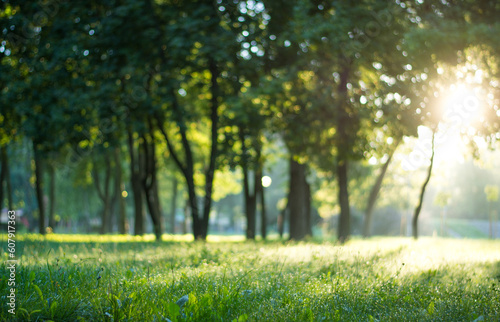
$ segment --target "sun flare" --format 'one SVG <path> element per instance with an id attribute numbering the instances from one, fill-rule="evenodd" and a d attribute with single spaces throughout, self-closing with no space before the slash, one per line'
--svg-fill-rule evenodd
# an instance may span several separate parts
<path id="1" fill-rule="evenodd" d="M 462 129 L 473 126 L 473 123 L 481 119 L 481 105 L 479 97 L 479 88 L 474 88 L 462 83 L 450 85 L 448 93 L 445 97 L 443 104 L 444 111 L 443 120 L 446 125 L 459 128 L 462 127 Z"/>

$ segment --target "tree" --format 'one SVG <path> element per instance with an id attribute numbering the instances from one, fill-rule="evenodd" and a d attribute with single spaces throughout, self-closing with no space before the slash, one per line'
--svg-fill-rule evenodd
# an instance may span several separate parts
<path id="1" fill-rule="evenodd" d="M 426 177 L 421 188 L 420 195 L 418 202 L 413 214 L 412 221 L 412 232 L 414 239 L 418 239 L 418 220 L 422 207 L 424 199 L 424 195 L 428 184 L 430 180 L 434 163 L 435 149 L 435 131 L 432 132 L 431 146 L 431 150 L 430 163 L 428 168 Z"/>
<path id="2" fill-rule="evenodd" d="M 3 209 L 4 195 L 4 182 L 7 194 L 7 201 L 8 199 L 7 205 L 9 209 L 13 209 L 13 205 L 12 192 L 11 184 L 9 162 L 7 151 L 7 146 L 1 146 L 0 149 L 1 166 L 0 173 L 0 209 Z"/>
<path id="3" fill-rule="evenodd" d="M 225 78 L 222 71 L 230 67 L 235 58 L 239 46 L 228 22 L 227 14 L 223 14 L 219 5 L 207 4 L 195 4 L 174 9 L 183 12 L 190 12 L 189 18 L 178 19 L 177 24 L 167 26 L 168 34 L 172 36 L 166 40 L 166 47 L 170 48 L 169 52 L 162 53 L 161 62 L 167 68 L 171 68 L 169 75 L 181 75 L 177 78 L 165 78 L 168 84 L 168 90 L 165 94 L 169 104 L 156 112 L 155 116 L 172 158 L 183 175 L 186 182 L 189 199 L 190 209 L 193 220 L 193 233 L 196 239 L 205 239 L 208 232 L 208 223 L 212 202 L 213 182 L 217 166 L 217 156 L 219 152 L 219 136 L 220 110 L 226 107 L 224 101 L 226 94 Z M 204 157 L 208 159 L 202 171 L 195 169 L 196 156 L 194 152 L 196 141 L 190 138 L 190 129 L 199 127 L 199 120 L 193 119 L 197 116 L 204 119 L 209 124 L 208 137 L 208 152 Z M 204 183 L 202 204 L 199 208 L 195 178 L 199 172 L 203 173 Z M 172 139 L 173 135 L 181 139 L 179 149 Z M 209 96 L 208 100 L 197 100 L 198 95 Z M 167 123 L 173 125 L 175 131 L 166 130 Z M 194 49 L 200 54 L 192 58 L 190 52 Z M 198 154 L 198 160 L 204 154 Z M 234 93 L 231 87 L 229 93 Z"/>
<path id="4" fill-rule="evenodd" d="M 56 172 L 55 167 L 54 165 L 49 163 L 48 168 L 48 172 L 50 181 L 49 188 L 49 196 L 48 201 L 49 199 L 48 218 L 48 227 L 50 227 L 52 231 L 54 231 L 56 226 L 55 209 L 56 198 L 55 194 L 56 188 Z"/>
<path id="5" fill-rule="evenodd" d="M 80 40 L 73 14 L 68 5 L 59 4 L 48 13 L 44 3 L 19 4 L 13 2 L 4 4 L 5 10 L 11 13 L 12 17 L 3 21 L 3 33 L 8 41 L 2 42 L 6 49 L 2 53 L 16 56 L 6 65 L 13 80 L 4 92 L 11 101 L 3 115 L 10 115 L 12 121 L 18 120 L 19 134 L 31 141 L 34 153 L 34 170 L 39 219 L 39 233 L 45 233 L 44 176 L 46 166 L 51 166 L 46 162 L 49 158 L 53 159 L 69 146 L 78 142 L 81 135 L 80 129 L 86 118 L 80 113 L 86 97 L 81 90 L 86 88 L 85 83 L 76 76 L 81 66 L 74 62 L 81 54 L 66 44 Z M 50 200 L 55 201 L 55 189 L 49 189 Z M 49 209 L 49 215 L 54 213 L 53 201 Z M 55 223 L 52 217 L 51 224 Z"/>
<path id="6" fill-rule="evenodd" d="M 156 150 L 156 146 L 154 134 L 153 124 L 151 119 L 148 120 L 149 131 L 148 136 L 143 135 L 142 142 L 143 154 L 145 158 L 145 175 L 141 182 L 145 193 L 147 206 L 153 223 L 156 240 L 161 241 L 161 238 L 163 230 L 160 202 L 158 192 L 157 167 Z"/>
<path id="7" fill-rule="evenodd" d="M 93 162 L 93 169 L 92 173 L 94 182 L 99 196 L 103 204 L 101 212 L 101 226 L 100 233 L 105 234 L 111 232 L 112 219 L 111 214 L 111 177 L 112 173 L 111 168 L 111 159 L 108 150 L 104 154 L 104 158 L 103 162 L 99 163 L 95 160 Z M 104 178 L 103 181 L 100 177 L 99 170 L 104 168 Z"/>
<path id="8" fill-rule="evenodd" d="M 114 150 L 113 156 L 114 156 L 115 171 L 114 176 L 114 185 L 115 183 L 114 192 L 115 196 L 117 205 L 117 210 L 118 230 L 120 234 L 126 234 L 127 221 L 126 210 L 125 198 L 124 193 L 124 188 L 123 173 L 120 148 L 116 147 Z"/>
<path id="9" fill-rule="evenodd" d="M 405 117 L 411 115 L 407 104 L 383 104 L 385 97 L 397 90 L 393 86 L 397 77 L 404 79 L 405 67 L 408 60 L 405 56 L 402 48 L 404 33 L 411 25 L 412 13 L 397 3 L 382 1 L 365 1 L 353 3 L 312 3 L 305 1 L 296 1 L 294 5 L 289 24 L 279 39 L 284 45 L 284 51 L 293 58 L 293 64 L 280 74 L 281 78 L 290 89 L 290 105 L 300 117 L 302 128 L 313 128 L 306 136 L 303 130 L 294 132 L 298 135 L 289 141 L 296 143 L 305 141 L 303 146 L 310 147 L 311 153 L 300 151 L 302 155 L 308 155 L 320 168 L 332 170 L 339 186 L 337 198 L 340 209 L 338 237 L 341 242 L 348 240 L 350 233 L 350 207 L 348 186 L 349 182 L 348 172 L 349 164 L 362 159 L 370 148 L 364 131 L 374 131 L 385 122 L 371 122 L 377 113 L 392 115 L 391 119 L 395 120 L 397 115 L 404 122 Z M 408 120 L 409 124 L 414 132 L 417 125 Z M 390 57 L 386 54 L 388 50 L 394 53 Z M 381 16 L 390 18 L 384 20 Z M 353 16 L 358 17 L 354 22 Z"/>
<path id="10" fill-rule="evenodd" d="M 305 164 L 301 164 L 299 163 L 291 157 L 290 160 L 290 191 L 288 196 L 290 213 L 290 239 L 300 240 L 310 233 L 310 220 L 308 217 L 308 213 L 310 216 L 310 204 L 308 201 L 309 196 L 308 185 L 306 181 L 306 174 L 307 168 Z"/>
<path id="11" fill-rule="evenodd" d="M 382 183 L 390 163 L 397 148 L 399 144 L 400 140 L 398 140 L 394 145 L 387 158 L 387 159 L 382 166 L 375 182 L 370 191 L 369 197 L 365 211 L 365 215 L 363 229 L 363 237 L 370 237 L 370 232 L 373 213 L 375 206 L 376 201 L 382 187 Z"/>
<path id="12" fill-rule="evenodd" d="M 495 238 L 496 233 L 495 232 L 493 226 L 494 228 L 494 215 L 492 210 L 491 209 L 491 204 L 497 202 L 499 198 L 499 190 L 498 186 L 492 185 L 487 185 L 484 190 L 484 191 L 486 195 L 489 207 L 489 224 L 490 222 L 489 230 L 489 234 L 490 238 Z"/>

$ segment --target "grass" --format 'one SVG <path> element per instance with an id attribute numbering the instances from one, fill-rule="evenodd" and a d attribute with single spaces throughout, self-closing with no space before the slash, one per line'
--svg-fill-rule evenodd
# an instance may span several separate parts
<path id="1" fill-rule="evenodd" d="M 446 221 L 446 228 L 450 228 L 456 233 L 463 238 L 468 238 L 477 239 L 488 238 L 488 234 L 485 233 L 473 225 L 470 221 L 466 219 L 448 218 Z M 441 234 L 441 218 L 431 218 L 430 222 L 434 231 L 438 234 Z M 448 234 L 445 230 L 444 236 L 448 236 Z"/>
<path id="2" fill-rule="evenodd" d="M 353 240 L 343 247 L 329 242 L 242 242 L 237 238 L 226 237 L 206 243 L 190 242 L 184 237 L 171 237 L 161 243 L 125 236 L 50 236 L 24 235 L 17 238 L 17 255 L 19 259 L 16 276 L 16 320 L 24 321 L 185 321 L 500 321 L 500 241 L 435 239 L 427 238 L 417 241 L 401 238 L 379 238 L 367 240 Z M 4 264 L 0 270 L 1 320 L 12 320 L 13 316 L 7 312 L 8 270 Z M 7 260 L 6 243 L 2 242 L 2 257 Z"/>
<path id="3" fill-rule="evenodd" d="M 467 220 L 455 219 L 448 219 L 447 221 L 447 225 L 456 232 L 462 236 L 469 238 L 486 238 L 489 236 L 480 230 L 472 225 Z"/>

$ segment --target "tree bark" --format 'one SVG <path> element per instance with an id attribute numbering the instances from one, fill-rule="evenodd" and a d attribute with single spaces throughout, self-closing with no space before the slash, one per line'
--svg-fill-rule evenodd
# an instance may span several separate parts
<path id="1" fill-rule="evenodd" d="M 261 179 L 263 174 L 262 171 L 262 166 L 263 165 L 259 164 L 258 185 L 257 185 L 259 189 L 258 193 L 256 190 L 256 193 L 260 195 L 261 207 L 261 237 L 264 241 L 265 240 L 267 236 L 267 215 L 265 199 L 265 189 L 262 184 L 262 179 Z"/>
<path id="2" fill-rule="evenodd" d="M 105 173 L 104 178 L 104 183 L 102 187 L 101 186 L 100 177 L 98 171 L 98 164 L 94 161 L 93 169 L 92 172 L 97 192 L 99 197 L 103 203 L 101 215 L 101 223 L 100 234 L 105 234 L 110 232 L 111 225 L 112 219 L 110 211 L 111 200 L 110 195 L 111 170 L 109 153 L 106 150 L 105 155 L 105 164 L 104 169 Z"/>
<path id="3" fill-rule="evenodd" d="M 349 239 L 350 235 L 350 209 L 348 189 L 348 179 L 347 172 L 348 166 L 347 161 L 343 161 L 343 162 L 337 165 L 337 176 L 338 184 L 339 188 L 338 197 L 340 208 L 340 212 L 338 228 L 338 238 L 340 243 L 344 243 Z"/>
<path id="4" fill-rule="evenodd" d="M 243 179 L 245 214 L 247 223 L 246 230 L 246 240 L 254 240 L 256 235 L 256 225 L 257 193 L 256 195 L 257 187 L 257 180 L 256 182 L 257 174 L 254 170 L 254 179 L 253 192 L 250 188 L 249 167 L 249 163 L 247 159 L 247 153 L 248 151 L 245 139 L 244 129 L 241 126 L 239 129 L 239 135 L 242 147 L 242 163 L 241 165 L 243 173 Z"/>
<path id="5" fill-rule="evenodd" d="M 188 221 L 190 214 L 190 202 L 189 197 L 186 201 L 184 209 L 184 218 L 182 226 L 182 232 L 183 234 L 187 234 L 188 232 Z"/>
<path id="6" fill-rule="evenodd" d="M 141 184 L 142 180 L 143 165 L 141 164 L 140 157 L 136 156 L 134 140 L 132 131 L 129 127 L 128 132 L 128 147 L 130 158 L 130 180 L 133 197 L 134 205 L 134 235 L 144 235 L 144 213 L 143 196 L 143 192 Z"/>
<path id="7" fill-rule="evenodd" d="M 40 155 L 40 152 L 37 147 L 37 143 L 33 140 L 34 161 L 35 165 L 35 180 L 36 196 L 38 204 L 39 216 L 39 233 L 43 235 L 45 234 L 45 209 L 43 193 L 43 168 L 42 159 Z"/>
<path id="8" fill-rule="evenodd" d="M 162 222 L 161 209 L 160 204 L 158 198 L 158 185 L 156 180 L 147 194 L 147 203 L 151 218 L 153 223 L 153 227 L 156 241 L 161 241 L 162 239 L 163 227 Z"/>
<path id="9" fill-rule="evenodd" d="M 306 191 L 306 196 L 305 194 L 306 202 L 306 227 L 307 235 L 311 237 L 313 236 L 312 225 L 312 201 L 310 184 L 306 181 L 305 183 Z"/>
<path id="10" fill-rule="evenodd" d="M 142 184 L 146 198 L 147 205 L 153 225 L 155 236 L 157 241 L 161 241 L 162 233 L 161 207 L 160 206 L 158 194 L 156 157 L 156 146 L 154 141 L 153 130 L 151 120 L 149 120 L 149 137 L 143 136 L 143 152 L 145 159 L 145 175 L 142 181 Z"/>
<path id="11" fill-rule="evenodd" d="M 348 165 L 349 155 L 351 147 L 349 143 L 348 127 L 351 122 L 349 114 L 346 109 L 347 99 L 347 85 L 350 69 L 346 64 L 340 75 L 339 91 L 340 95 L 339 101 L 337 123 L 337 131 L 338 135 L 337 140 L 337 163 L 336 167 L 338 187 L 338 202 L 340 206 L 340 211 L 338 229 L 338 240 L 342 243 L 346 242 L 350 236 L 350 208 L 348 188 Z"/>
<path id="12" fill-rule="evenodd" d="M 13 200 L 13 195 L 12 191 L 11 178 L 10 169 L 7 151 L 7 149 L 5 146 L 5 168 L 6 174 L 5 181 L 6 179 L 7 197 L 9 211 L 14 209 Z"/>
<path id="13" fill-rule="evenodd" d="M 126 234 L 126 220 L 127 222 L 126 213 L 126 208 L 125 199 L 122 194 L 124 190 L 123 176 L 123 172 L 120 155 L 121 154 L 119 146 L 114 149 L 115 176 L 115 191 L 117 198 L 117 203 L 118 207 L 117 212 L 118 228 L 119 234 Z"/>
<path id="14" fill-rule="evenodd" d="M 307 192 L 306 181 L 306 164 L 299 164 L 291 155 L 290 160 L 290 181 L 289 185 L 290 187 L 288 200 L 290 208 L 290 218 L 289 222 L 290 230 L 290 239 L 297 240 L 302 240 L 307 234 L 307 205 L 306 196 Z"/>
<path id="15" fill-rule="evenodd" d="M 175 219 L 177 203 L 178 186 L 178 182 L 176 177 L 174 176 L 172 181 L 173 187 L 171 203 L 171 207 L 170 224 L 170 231 L 173 235 L 174 234 L 176 233 L 175 228 Z"/>
<path id="16" fill-rule="evenodd" d="M 282 209 L 278 215 L 277 222 L 278 233 L 281 240 L 283 237 L 284 231 L 284 227 L 285 215 L 287 210 L 286 206 L 284 209 Z"/>
<path id="17" fill-rule="evenodd" d="M 8 173 L 8 157 L 6 151 L 6 147 L 1 145 L 0 150 L 1 156 L 0 181 L 0 212 L 3 208 L 4 196 L 4 183 L 6 180 Z M 10 208 L 9 206 L 9 210 L 13 210 Z"/>
<path id="18" fill-rule="evenodd" d="M 243 175 L 244 195 L 245 213 L 247 221 L 246 232 L 246 238 L 249 240 L 254 240 L 256 232 L 256 200 L 255 191 L 253 194 L 250 192 L 249 179 L 249 171 L 247 166 L 243 164 Z"/>
<path id="19" fill-rule="evenodd" d="M 385 177 L 388 167 L 391 161 L 397 147 L 400 141 L 397 141 L 396 145 L 391 151 L 387 160 L 382 167 L 374 185 L 372 187 L 365 212 L 364 224 L 363 229 L 363 237 L 368 238 L 371 234 L 371 229 L 373 216 L 373 211 L 381 189 L 384 177 Z"/>
<path id="20" fill-rule="evenodd" d="M 432 139 L 431 152 L 430 163 L 427 174 L 426 178 L 421 188 L 421 194 L 420 192 L 419 202 L 416 208 L 415 208 L 412 220 L 412 227 L 413 237 L 414 239 L 418 239 L 418 218 L 422 208 L 425 191 L 428 184 L 429 183 L 432 171 L 435 152 L 434 149 L 435 145 L 434 147 L 435 132 L 433 130 Z"/>
<path id="21" fill-rule="evenodd" d="M 257 137 L 255 142 L 254 147 L 256 154 L 256 159 L 254 177 L 254 191 L 255 203 L 257 203 L 257 198 L 261 197 L 260 198 L 260 215 L 261 223 L 261 238 L 264 240 L 267 236 L 267 218 L 265 200 L 264 188 L 262 184 L 263 170 L 262 148 L 261 144 L 260 137 Z"/>
<path id="22" fill-rule="evenodd" d="M 215 172 L 218 149 L 218 125 L 219 119 L 218 112 L 219 102 L 218 104 L 219 94 L 219 87 L 217 79 L 219 76 L 219 71 L 215 60 L 211 57 L 209 57 L 209 70 L 211 74 L 211 148 L 210 153 L 209 166 L 205 174 L 205 192 L 203 214 L 202 235 L 202 239 L 206 240 L 208 231 L 209 219 L 212 203 L 212 199 L 213 181 Z"/>
<path id="23" fill-rule="evenodd" d="M 55 180 L 56 182 L 55 175 L 55 168 L 53 164 L 50 164 L 48 168 L 49 172 L 50 179 L 49 194 L 49 213 L 48 211 L 49 218 L 49 222 L 48 224 L 50 228 L 51 226 L 52 231 L 55 231 L 55 224 L 56 226 L 55 217 Z"/>

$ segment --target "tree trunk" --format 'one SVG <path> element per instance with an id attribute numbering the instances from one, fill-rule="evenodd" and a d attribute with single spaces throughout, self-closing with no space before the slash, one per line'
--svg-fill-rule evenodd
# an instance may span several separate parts
<path id="1" fill-rule="evenodd" d="M 156 241 L 162 241 L 162 232 L 161 209 L 159 203 L 157 199 L 158 194 L 157 183 L 154 183 L 152 188 L 150 188 L 146 194 L 146 201 L 151 218 L 153 223 L 153 227 Z"/>
<path id="2" fill-rule="evenodd" d="M 114 151 L 115 175 L 115 193 L 117 197 L 117 202 L 118 208 L 117 210 L 118 230 L 120 234 L 126 234 L 126 220 L 127 222 L 126 213 L 126 208 L 125 199 L 122 194 L 124 190 L 123 176 L 123 172 L 120 155 L 121 153 L 119 147 L 116 147 Z"/>
<path id="3" fill-rule="evenodd" d="M 6 151 L 6 147 L 1 145 L 0 150 L 1 163 L 0 174 L 0 212 L 3 208 L 4 196 L 4 182 L 6 181 L 8 169 L 8 157 Z M 13 210 L 10 208 L 9 206 L 9 210 Z"/>
<path id="4" fill-rule="evenodd" d="M 13 200 L 13 195 L 12 191 L 11 178 L 10 169 L 7 151 L 6 146 L 5 149 L 5 170 L 6 174 L 5 181 L 6 179 L 7 197 L 9 211 L 14 209 Z"/>
<path id="5" fill-rule="evenodd" d="M 110 202 L 109 198 L 105 198 L 103 201 L 103 206 L 101 216 L 101 223 L 100 234 L 106 234 L 110 232 L 109 220 L 110 216 Z"/>
<path id="6" fill-rule="evenodd" d="M 397 142 L 396 145 L 390 153 L 388 158 L 382 167 L 374 185 L 372 187 L 365 212 L 364 224 L 363 229 L 363 237 L 368 238 L 371 234 L 372 216 L 375 205 L 380 191 L 382 186 L 383 180 L 386 174 L 389 165 L 391 161 L 398 144 Z"/>
<path id="7" fill-rule="evenodd" d="M 350 214 L 348 188 L 348 181 L 347 170 L 348 168 L 347 161 L 343 161 L 343 162 L 337 165 L 337 174 L 338 184 L 339 188 L 338 197 L 340 208 L 340 212 L 338 228 L 338 238 L 341 243 L 345 242 L 349 239 L 350 235 Z"/>
<path id="8" fill-rule="evenodd" d="M 306 196 L 305 194 L 306 202 L 306 225 L 307 235 L 311 237 L 313 236 L 312 227 L 312 209 L 311 198 L 312 200 L 311 193 L 310 185 L 306 180 L 305 184 L 306 190 Z"/>
<path id="9" fill-rule="evenodd" d="M 49 222 L 48 224 L 50 228 L 51 226 L 52 231 L 55 231 L 55 224 L 56 226 L 55 217 L 55 180 L 56 182 L 55 175 L 55 168 L 53 164 L 50 164 L 48 168 L 49 172 L 50 179 L 49 194 L 49 214 L 48 212 L 49 218 Z"/>
<path id="10" fill-rule="evenodd" d="M 218 112 L 219 102 L 218 104 L 219 94 L 219 88 L 217 79 L 219 76 L 219 71 L 215 60 L 211 57 L 209 57 L 209 70 L 211 74 L 211 149 L 210 153 L 209 166 L 205 174 L 205 190 L 202 227 L 202 239 L 206 240 L 208 231 L 209 219 L 212 203 L 212 199 L 213 181 L 215 172 L 218 149 L 218 125 L 219 119 Z"/>
<path id="11" fill-rule="evenodd" d="M 247 152 L 248 152 L 245 139 L 244 129 L 241 126 L 239 129 L 239 135 L 242 147 L 242 162 L 243 180 L 245 212 L 246 219 L 247 223 L 246 230 L 246 240 L 254 240 L 256 235 L 256 220 L 257 198 L 257 179 L 258 175 L 257 171 L 254 171 L 254 177 L 253 192 L 250 188 L 249 167 L 249 163 L 247 159 Z"/>
<path id="12" fill-rule="evenodd" d="M 263 160 L 261 156 L 261 145 L 260 138 L 257 138 L 255 142 L 254 147 L 256 154 L 256 159 L 254 177 L 254 193 L 255 203 L 257 203 L 257 198 L 261 197 L 260 198 L 260 202 L 261 210 L 260 208 L 261 222 L 261 238 L 264 240 L 267 236 L 267 219 L 265 201 L 264 188 L 262 184 L 263 170 Z"/>
<path id="13" fill-rule="evenodd" d="M 280 239 L 282 239 L 284 234 L 284 224 L 286 219 L 286 215 L 288 211 L 289 213 L 289 204 L 290 192 L 288 192 L 286 205 L 280 212 L 277 219 L 277 223 L 278 233 L 280 237 Z"/>
<path id="14" fill-rule="evenodd" d="M 254 240 L 256 232 L 256 200 L 255 191 L 253 194 L 250 192 L 249 179 L 249 171 L 245 163 L 242 168 L 243 168 L 243 172 L 244 178 L 243 177 L 244 191 L 244 195 L 245 213 L 247 221 L 246 232 L 246 238 L 249 240 Z"/>
<path id="15" fill-rule="evenodd" d="M 432 171 L 433 166 L 434 154 L 435 156 L 434 145 L 435 133 L 433 130 L 432 139 L 431 152 L 430 163 L 427 174 L 427 176 L 421 188 L 420 199 L 419 197 L 419 202 L 416 208 L 415 208 L 412 220 L 412 230 L 414 239 L 418 239 L 418 218 L 422 208 L 425 191 L 428 183 L 429 183 Z"/>
<path id="16" fill-rule="evenodd" d="M 188 193 L 188 201 L 192 219 L 192 229 L 195 240 L 203 239 L 203 223 L 199 216 L 199 211 L 198 202 L 195 190 L 194 177 L 194 162 L 191 148 L 187 137 L 186 128 L 182 121 L 182 113 L 178 104 L 175 91 L 171 90 L 171 94 L 173 99 L 172 106 L 174 117 L 178 125 L 180 136 L 185 158 L 182 162 L 178 155 L 178 154 L 171 142 L 170 138 L 164 127 L 164 117 L 160 114 L 156 115 L 158 126 L 166 142 L 167 146 L 172 158 L 177 166 L 181 171 L 185 179 Z"/>
<path id="17" fill-rule="evenodd" d="M 190 203 L 189 199 L 187 199 L 185 204 L 184 211 L 184 220 L 182 226 L 182 232 L 184 235 L 187 234 L 188 230 L 188 221 L 190 214 Z"/>
<path id="18" fill-rule="evenodd" d="M 133 134 L 131 130 L 132 129 L 128 129 L 128 147 L 130 158 L 130 180 L 133 197 L 134 205 L 134 235 L 144 235 L 144 216 L 143 195 L 142 184 L 141 186 L 143 166 L 141 163 L 140 157 L 136 156 L 135 149 Z"/>
<path id="19" fill-rule="evenodd" d="M 265 188 L 263 187 L 261 177 L 262 179 L 262 165 L 259 165 L 259 171 L 258 178 L 259 176 L 258 185 L 258 194 L 260 194 L 261 208 L 261 236 L 263 240 L 265 240 L 267 236 L 267 214 L 265 200 Z"/>
<path id="20" fill-rule="evenodd" d="M 339 116 L 337 118 L 337 131 L 338 135 L 337 142 L 337 167 L 336 165 L 338 188 L 338 202 L 340 206 L 340 212 L 338 228 L 338 240 L 342 243 L 346 242 L 350 236 L 350 208 L 348 188 L 348 166 L 349 154 L 351 150 L 350 137 L 348 133 L 348 129 L 351 119 L 346 109 L 347 99 L 347 84 L 351 68 L 346 65 L 341 73 L 339 87 L 340 99 L 338 109 Z"/>
<path id="21" fill-rule="evenodd" d="M 288 208 L 283 208 L 278 215 L 277 222 L 278 233 L 281 240 L 283 238 L 284 230 L 284 226 L 285 216 L 287 209 Z"/>
<path id="22" fill-rule="evenodd" d="M 162 210 L 160 201 L 159 197 L 158 180 L 155 180 L 153 186 L 154 204 L 157 215 L 158 224 L 156 226 L 155 233 L 157 240 L 161 240 L 161 237 L 163 233 L 163 229 L 164 225 L 163 221 Z M 157 177 L 157 172 L 155 169 L 155 177 Z"/>
<path id="23" fill-rule="evenodd" d="M 43 193 L 43 170 L 42 159 L 40 155 L 40 151 L 38 150 L 37 145 L 35 141 L 33 141 L 34 160 L 35 166 L 35 180 L 36 196 L 38 204 L 39 216 L 39 233 L 43 235 L 45 234 L 45 209 Z"/>
<path id="24" fill-rule="evenodd" d="M 175 229 L 175 225 L 176 221 L 175 222 L 176 208 L 177 202 L 178 186 L 178 182 L 176 177 L 174 176 L 172 181 L 173 187 L 171 203 L 171 207 L 170 224 L 170 231 L 173 235 L 174 234 L 176 233 Z"/>
<path id="25" fill-rule="evenodd" d="M 99 165 L 94 161 L 93 168 L 92 172 L 97 192 L 99 197 L 103 203 L 103 206 L 101 214 L 101 223 L 100 234 L 105 234 L 110 232 L 111 225 L 111 221 L 112 217 L 110 212 L 111 200 L 110 191 L 111 173 L 111 169 L 109 153 L 106 151 L 105 153 L 104 168 L 105 173 L 103 186 L 101 187 L 99 172 Z"/>
<path id="26" fill-rule="evenodd" d="M 185 177 L 188 191 L 189 201 L 193 221 L 192 224 L 194 238 L 198 240 L 206 240 L 209 222 L 209 218 L 212 202 L 213 181 L 215 172 L 218 147 L 217 137 L 218 135 L 218 121 L 219 123 L 218 109 L 219 89 L 217 80 L 219 73 L 216 63 L 212 58 L 209 58 L 209 70 L 211 74 L 211 111 L 210 115 L 211 121 L 211 144 L 209 161 L 209 165 L 205 172 L 205 195 L 203 199 L 203 209 L 201 218 L 195 191 L 194 176 L 194 164 L 193 157 L 186 131 L 182 118 L 183 114 L 179 107 L 175 91 L 171 92 L 173 100 L 172 107 L 174 113 L 174 117 L 178 125 L 185 158 L 184 162 L 181 161 L 169 138 L 168 134 L 164 128 L 164 118 L 157 113 L 156 118 L 159 124 L 159 128 L 166 141 L 169 151 L 174 161 Z"/>
<path id="27" fill-rule="evenodd" d="M 288 201 L 290 208 L 290 218 L 289 222 L 290 228 L 290 239 L 297 240 L 302 240 L 307 234 L 307 205 L 306 196 L 307 192 L 306 181 L 306 164 L 299 164 L 291 155 L 290 160 L 290 181 L 289 185 L 290 189 Z"/>
<path id="28" fill-rule="evenodd" d="M 142 181 L 142 185 L 145 193 L 147 206 L 150 214 L 154 229 L 155 236 L 157 241 L 161 241 L 162 233 L 162 225 L 160 204 L 158 198 L 157 174 L 156 157 L 156 148 L 151 120 L 149 120 L 149 137 L 143 136 L 143 154 L 145 158 L 145 175 Z"/>

